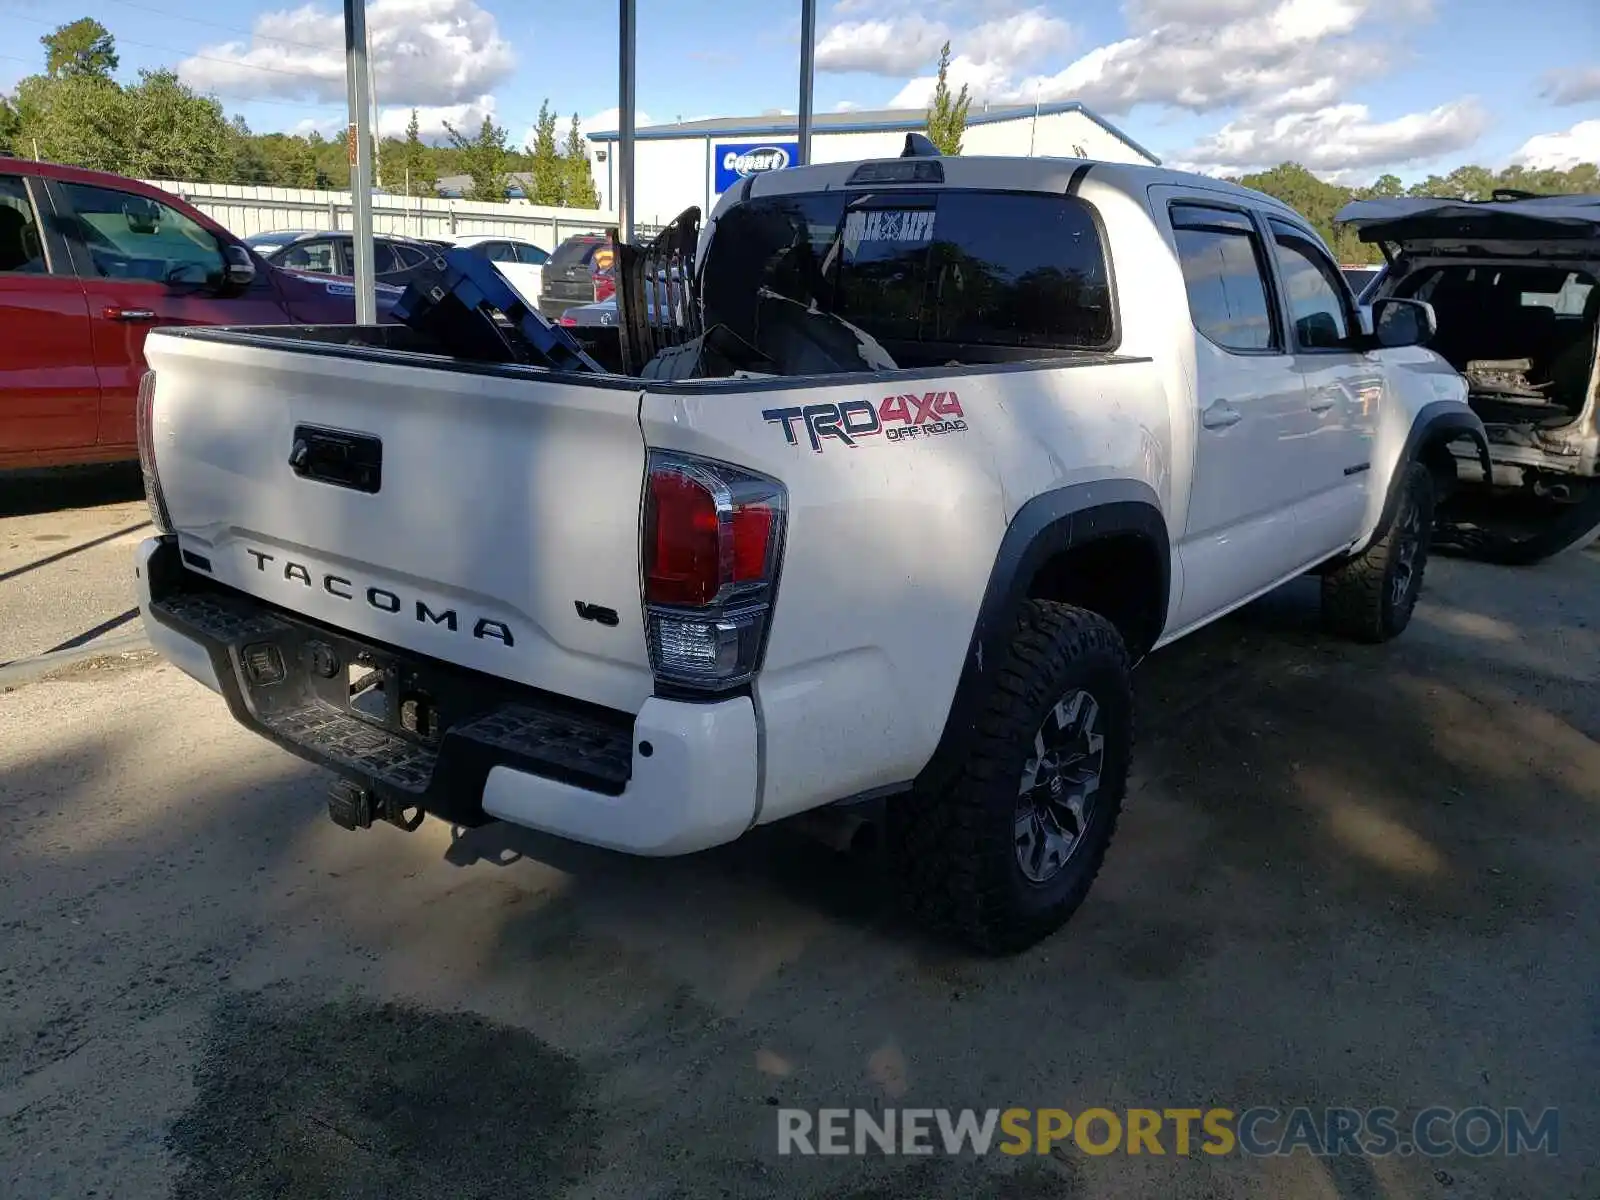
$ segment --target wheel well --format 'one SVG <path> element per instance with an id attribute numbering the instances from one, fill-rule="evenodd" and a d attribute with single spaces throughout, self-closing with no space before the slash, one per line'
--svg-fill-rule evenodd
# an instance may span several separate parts
<path id="1" fill-rule="evenodd" d="M 1438 433 L 1420 447 L 1415 460 L 1426 466 L 1433 480 L 1436 495 L 1441 501 L 1456 489 L 1458 477 L 1456 460 L 1450 449 L 1450 445 L 1462 436 L 1458 431 Z"/>
<path id="2" fill-rule="evenodd" d="M 1165 620 L 1167 596 L 1163 594 L 1164 577 L 1157 549 L 1148 537 L 1130 533 L 1112 535 L 1066 549 L 1046 561 L 1029 582 L 1026 597 L 1074 605 L 1100 614 L 1116 626 L 1135 659 L 1148 651 L 1160 636 Z"/>

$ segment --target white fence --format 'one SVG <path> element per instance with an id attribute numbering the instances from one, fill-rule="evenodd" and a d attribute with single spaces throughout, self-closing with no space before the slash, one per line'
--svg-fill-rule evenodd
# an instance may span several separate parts
<path id="1" fill-rule="evenodd" d="M 416 236 L 440 236 L 481 233 L 519 236 L 552 251 L 566 237 L 576 233 L 602 232 L 616 223 L 613 213 L 507 203 L 487 203 L 373 193 L 374 232 Z M 240 237 L 277 230 L 331 230 L 352 228 L 351 192 L 154 180 L 151 185 L 178 195 Z"/>

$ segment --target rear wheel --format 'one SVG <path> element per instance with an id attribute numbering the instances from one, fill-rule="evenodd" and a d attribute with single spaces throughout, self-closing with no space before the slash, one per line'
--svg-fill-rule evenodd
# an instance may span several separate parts
<path id="1" fill-rule="evenodd" d="M 1434 480 L 1425 465 L 1413 462 L 1406 467 L 1396 512 L 1390 527 L 1361 554 L 1327 571 L 1322 578 L 1322 604 L 1325 624 L 1335 633 L 1361 642 L 1380 643 L 1398 636 L 1408 626 L 1421 590 L 1431 542 L 1435 504 Z"/>
<path id="2" fill-rule="evenodd" d="M 987 953 L 1008 953 L 1026 948 L 1061 927 L 1085 899 L 1113 836 L 1125 791 L 1132 744 L 1132 703 L 1129 656 L 1116 628 L 1097 614 L 1062 604 L 1031 600 L 1024 605 L 1004 661 L 994 675 L 961 770 L 953 782 L 937 794 L 914 793 L 897 803 L 891 815 L 892 846 L 911 907 L 920 917 Z"/>

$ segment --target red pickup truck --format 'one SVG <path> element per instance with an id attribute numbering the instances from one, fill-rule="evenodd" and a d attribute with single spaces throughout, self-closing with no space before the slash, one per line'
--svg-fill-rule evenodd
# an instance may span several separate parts
<path id="1" fill-rule="evenodd" d="M 65 466 L 136 458 L 135 397 L 144 366 L 143 345 L 149 329 L 162 325 L 276 325 L 292 323 L 352 323 L 355 315 L 351 281 L 302 276 L 270 266 L 239 239 L 181 199 L 134 180 L 99 172 L 0 156 L 0 469 Z"/>

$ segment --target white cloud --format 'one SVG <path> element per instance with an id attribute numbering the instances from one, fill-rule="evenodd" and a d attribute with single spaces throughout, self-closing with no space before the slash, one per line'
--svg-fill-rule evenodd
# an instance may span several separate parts
<path id="1" fill-rule="evenodd" d="M 424 142 L 443 142 L 446 138 L 446 123 L 465 135 L 476 135 L 485 116 L 494 118 L 496 105 L 493 95 L 485 94 L 462 104 L 443 106 L 418 106 L 416 110 L 420 137 Z M 380 136 L 404 138 L 412 112 L 411 108 L 385 108 L 380 110 L 378 125 Z"/>
<path id="2" fill-rule="evenodd" d="M 952 37 L 949 28 L 941 23 L 929 21 L 919 14 L 902 18 L 847 22 L 829 27 L 818 41 L 815 52 L 815 66 L 818 71 L 838 73 L 859 72 L 890 76 L 904 75 L 936 63 L 942 44 Z"/>
<path id="3" fill-rule="evenodd" d="M 1203 112 L 1232 106 L 1268 103 L 1281 110 L 1324 103 L 1353 82 L 1383 71 L 1390 60 L 1383 43 L 1363 44 L 1350 40 L 1365 18 L 1376 11 L 1380 0 L 1148 0 L 1138 11 L 1159 21 L 1128 38 L 1090 51 L 1058 73 L 1022 82 L 1017 94 L 1031 95 L 1036 87 L 1044 100 L 1076 99 L 1109 113 L 1122 113 L 1139 103 L 1156 103 Z"/>
<path id="4" fill-rule="evenodd" d="M 1600 119 L 1581 121 L 1565 131 L 1538 135 L 1529 139 L 1513 157 L 1513 161 L 1537 169 L 1565 170 L 1582 163 L 1600 163 Z"/>
<path id="5" fill-rule="evenodd" d="M 864 107 L 860 104 L 850 100 L 843 100 L 838 102 L 834 106 L 833 111 L 837 113 L 845 113 L 859 111 Z"/>
<path id="6" fill-rule="evenodd" d="M 918 107 L 931 95 L 933 60 L 944 37 L 952 43 L 951 81 L 968 86 L 975 100 L 998 102 L 1076 100 L 1114 116 L 1140 104 L 1158 104 L 1201 112 L 1240 108 L 1278 112 L 1318 111 L 1343 99 L 1351 86 L 1389 70 L 1399 52 L 1397 34 L 1384 23 L 1426 15 L 1432 0 L 1123 0 L 1130 36 L 1092 49 L 1055 71 L 1038 71 L 1040 61 L 1059 54 L 1074 39 L 1071 26 L 1038 6 L 964 27 L 947 21 L 948 5 L 912 12 L 899 0 L 850 0 L 851 21 L 826 32 L 827 62 L 819 49 L 819 66 L 895 75 L 916 71 L 890 103 Z"/>
<path id="7" fill-rule="evenodd" d="M 947 77 L 948 86 L 958 94 L 963 85 L 968 88 L 970 97 L 976 101 L 1009 99 L 1011 89 L 1009 73 L 1003 64 L 992 62 L 977 62 L 966 55 L 953 57 L 949 65 Z M 912 78 L 888 103 L 889 108 L 923 108 L 929 104 L 936 88 L 937 76 L 931 74 Z"/>
<path id="8" fill-rule="evenodd" d="M 1553 70 L 1544 74 L 1542 96 L 1557 105 L 1570 105 L 1600 100 L 1600 65 L 1583 68 L 1569 68 Z"/>
<path id="9" fill-rule="evenodd" d="M 495 17 L 473 0 L 371 0 L 367 13 L 369 41 L 380 105 L 445 107 L 472 104 L 509 75 L 517 63 L 511 46 L 500 34 Z M 197 89 L 244 97 L 309 97 L 328 102 L 341 102 L 346 96 L 343 11 L 307 4 L 297 8 L 267 12 L 256 18 L 251 39 L 204 47 L 179 65 L 180 78 Z"/>
<path id="10" fill-rule="evenodd" d="M 1073 29 L 1068 23 L 1041 9 L 1036 8 L 986 22 L 961 35 L 961 53 L 979 63 L 995 63 L 1009 66 L 1024 65 L 1067 49 L 1074 39 Z"/>
<path id="11" fill-rule="evenodd" d="M 1211 174 L 1239 174 L 1293 160 L 1326 177 L 1357 175 L 1374 168 L 1420 161 L 1467 148 L 1487 127 L 1487 115 L 1475 100 L 1469 98 L 1386 121 L 1373 121 L 1366 105 L 1341 103 L 1315 111 L 1274 115 L 1248 114 L 1229 123 L 1179 156 L 1183 161 L 1174 165 Z"/>
<path id="12" fill-rule="evenodd" d="M 969 83 L 1009 80 L 1020 69 L 1067 48 L 1074 36 L 1071 25 L 1042 8 L 1031 8 L 988 20 L 960 31 L 916 12 L 837 24 L 825 30 L 816 49 L 816 69 L 834 73 L 859 72 L 894 77 L 935 68 L 943 43 L 952 42 L 951 78 Z"/>

